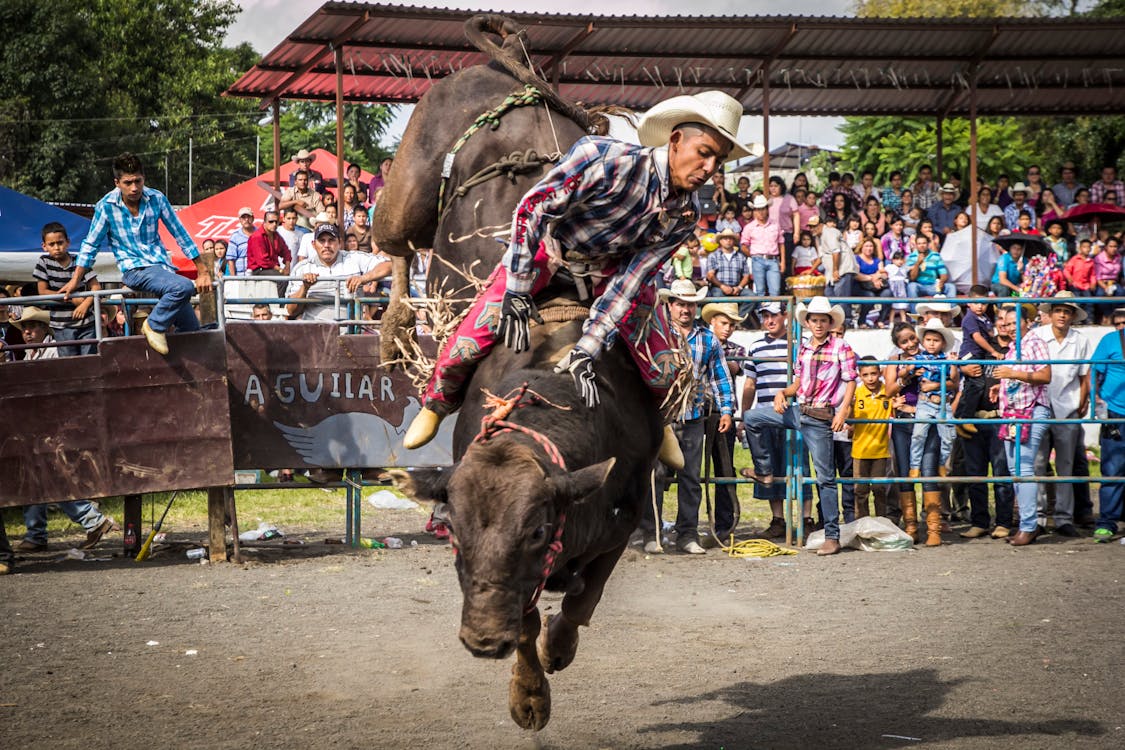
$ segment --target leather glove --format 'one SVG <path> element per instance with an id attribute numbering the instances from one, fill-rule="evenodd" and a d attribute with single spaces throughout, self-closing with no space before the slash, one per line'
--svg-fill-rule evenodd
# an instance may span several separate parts
<path id="1" fill-rule="evenodd" d="M 500 324 L 498 333 L 507 347 L 518 353 L 522 352 L 528 349 L 530 345 L 530 321 L 533 317 L 541 325 L 544 321 L 539 314 L 530 295 L 521 293 L 514 293 L 506 291 L 502 303 Z"/>
<path id="2" fill-rule="evenodd" d="M 555 368 L 555 373 L 561 373 L 567 371 L 571 373 L 578 391 L 588 408 L 595 408 L 600 401 L 593 364 L 593 359 L 585 352 L 579 349 L 574 349 L 561 359 Z"/>

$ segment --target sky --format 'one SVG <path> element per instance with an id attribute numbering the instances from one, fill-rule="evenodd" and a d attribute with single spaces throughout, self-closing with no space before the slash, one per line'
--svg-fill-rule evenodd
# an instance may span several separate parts
<path id="1" fill-rule="evenodd" d="M 323 0 L 240 0 L 242 11 L 228 32 L 227 44 L 249 42 L 260 55 L 268 53 L 323 4 Z M 680 0 L 620 0 L 612 6 L 615 15 L 779 15 L 779 4 L 753 0 L 697 0 L 689 5 Z M 775 147 L 787 141 L 825 147 L 837 147 L 843 140 L 836 128 L 843 119 L 819 117 L 771 117 L 771 144 Z M 526 12 L 602 13 L 606 6 L 605 0 L 569 0 L 564 9 L 557 0 L 499 0 L 494 4 L 481 0 L 419 0 L 418 6 L 497 11 L 517 9 Z M 789 0 L 784 6 L 785 15 L 851 15 L 852 0 Z M 761 119 L 750 117 L 744 119 L 739 135 L 743 141 L 760 142 L 762 134 Z M 413 107 L 401 107 L 388 135 L 391 142 L 401 136 Z"/>

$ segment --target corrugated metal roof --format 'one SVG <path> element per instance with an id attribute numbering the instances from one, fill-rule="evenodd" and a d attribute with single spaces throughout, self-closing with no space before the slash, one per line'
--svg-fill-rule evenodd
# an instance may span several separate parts
<path id="1" fill-rule="evenodd" d="M 565 97 L 588 105 L 613 104 L 643 109 L 672 95 L 718 88 L 738 97 L 749 112 L 761 112 L 766 80 L 772 115 L 830 115 L 881 114 L 965 116 L 970 108 L 969 90 L 975 74 L 978 115 L 1125 114 L 1125 18 L 883 19 L 825 17 L 599 16 L 512 12 L 505 15 L 526 27 L 528 56 Z M 261 98 L 334 100 L 336 89 L 334 49 L 342 49 L 344 97 L 347 101 L 415 103 L 437 79 L 487 59 L 464 38 L 463 25 L 476 11 L 329 1 L 225 92 L 230 96 Z"/>

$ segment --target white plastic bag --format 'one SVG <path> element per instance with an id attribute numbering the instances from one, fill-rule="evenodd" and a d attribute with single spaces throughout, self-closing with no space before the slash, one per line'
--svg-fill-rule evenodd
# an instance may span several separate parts
<path id="1" fill-rule="evenodd" d="M 369 503 L 374 507 L 380 509 L 408 510 L 421 507 L 412 500 L 398 496 L 392 492 L 386 489 L 381 489 L 368 496 Z"/>
<path id="2" fill-rule="evenodd" d="M 884 517 L 868 516 L 852 522 L 840 525 L 840 547 L 857 549 L 863 551 L 900 551 L 912 549 L 914 540 L 890 520 Z M 824 543 L 825 537 L 823 529 L 809 535 L 805 548 L 811 550 L 819 549 Z"/>

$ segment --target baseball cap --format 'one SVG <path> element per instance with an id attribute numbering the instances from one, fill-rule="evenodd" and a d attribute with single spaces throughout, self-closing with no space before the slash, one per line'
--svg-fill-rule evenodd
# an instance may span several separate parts
<path id="1" fill-rule="evenodd" d="M 326 223 L 317 225 L 314 231 L 314 239 L 317 239 L 326 234 L 339 239 L 339 230 L 335 224 Z"/>
<path id="2" fill-rule="evenodd" d="M 241 207 L 238 212 L 238 217 L 245 215 L 249 215 L 254 216 L 254 212 L 252 208 L 248 207 Z"/>
<path id="3" fill-rule="evenodd" d="M 781 303 L 777 301 L 769 301 L 759 304 L 758 309 L 759 313 L 779 314 L 782 312 Z"/>

